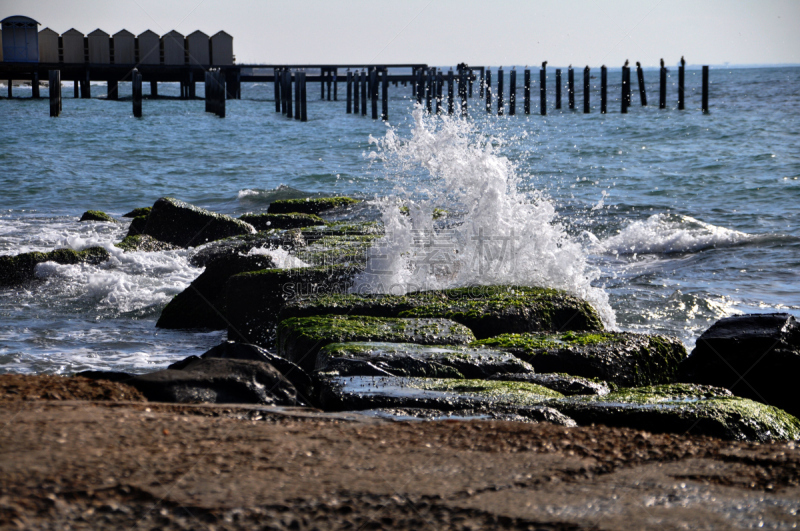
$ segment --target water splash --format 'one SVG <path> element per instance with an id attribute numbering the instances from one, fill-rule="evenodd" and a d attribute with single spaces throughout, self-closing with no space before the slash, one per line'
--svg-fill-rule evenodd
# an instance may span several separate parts
<path id="1" fill-rule="evenodd" d="M 397 182 L 392 196 L 377 200 L 381 208 L 386 235 L 369 250 L 367 270 L 356 279 L 354 290 L 361 292 L 403 293 L 420 289 L 441 289 L 464 286 L 505 284 L 559 288 L 592 302 L 608 327 L 615 327 L 615 316 L 604 290 L 591 284 L 601 273 L 587 263 L 587 251 L 555 221 L 556 212 L 553 204 L 538 194 L 521 194 L 517 188 L 517 174 L 511 161 L 498 154 L 494 144 L 499 140 L 481 135 L 469 121 L 454 118 L 429 116 L 418 106 L 414 112 L 411 138 L 404 140 L 391 127 L 382 139 L 370 138 L 376 149 L 368 157 L 373 160 L 382 159 L 389 175 Z M 442 208 L 448 213 L 443 221 L 437 214 Z"/>

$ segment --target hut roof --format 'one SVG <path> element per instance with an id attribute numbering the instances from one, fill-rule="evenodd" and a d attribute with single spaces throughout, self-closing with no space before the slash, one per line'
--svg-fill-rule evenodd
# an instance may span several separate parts
<path id="1" fill-rule="evenodd" d="M 88 36 L 92 36 L 109 37 L 109 34 L 98 28 L 92 32 L 88 34 Z"/>

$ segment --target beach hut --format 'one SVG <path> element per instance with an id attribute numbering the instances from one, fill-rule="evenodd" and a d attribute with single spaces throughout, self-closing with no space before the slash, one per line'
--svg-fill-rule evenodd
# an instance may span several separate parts
<path id="1" fill-rule="evenodd" d="M 88 51 L 89 63 L 94 64 L 110 64 L 110 35 L 99 29 L 97 29 L 89 34 L 88 35 Z"/>
<path id="2" fill-rule="evenodd" d="M 233 37 L 225 32 L 221 31 L 211 37 L 211 44 L 210 48 L 211 52 L 211 64 L 219 66 L 229 65 L 233 65 Z"/>
<path id="3" fill-rule="evenodd" d="M 59 35 L 53 30 L 49 28 L 45 28 L 39 32 L 39 61 L 43 63 L 59 63 Z"/>
<path id="4" fill-rule="evenodd" d="M 186 37 L 186 45 L 188 53 L 188 60 L 191 65 L 210 65 L 209 40 L 209 36 L 201 31 L 197 30 Z"/>
<path id="5" fill-rule="evenodd" d="M 138 63 L 145 64 L 160 64 L 160 40 L 158 35 L 154 32 L 150 30 L 147 30 L 138 36 L 139 54 L 138 59 Z"/>
<path id="6" fill-rule="evenodd" d="M 2 55 L 6 62 L 39 62 L 38 37 L 38 22 L 31 18 L 22 16 L 11 16 L 0 21 L 0 28 L 2 28 L 2 46 L 3 50 Z"/>
<path id="7" fill-rule="evenodd" d="M 84 35 L 73 28 L 66 32 L 62 35 L 63 55 L 63 63 L 85 63 L 84 39 Z"/>
<path id="8" fill-rule="evenodd" d="M 113 35 L 114 59 L 114 64 L 131 65 L 136 63 L 135 54 L 135 35 L 124 29 Z"/>
<path id="9" fill-rule="evenodd" d="M 164 55 L 164 65 L 185 65 L 185 37 L 177 31 L 173 30 L 162 36 L 161 41 L 163 45 Z"/>

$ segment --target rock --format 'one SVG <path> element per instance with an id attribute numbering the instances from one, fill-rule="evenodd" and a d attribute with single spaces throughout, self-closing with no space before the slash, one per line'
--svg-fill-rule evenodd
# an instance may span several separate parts
<path id="1" fill-rule="evenodd" d="M 75 377 L 82 377 L 97 380 L 103 380 L 115 382 L 123 382 L 133 377 L 134 375 L 129 373 L 117 371 L 108 371 L 86 370 L 74 374 Z"/>
<path id="2" fill-rule="evenodd" d="M 305 244 L 298 230 L 289 230 L 283 231 L 272 230 L 268 231 L 261 231 L 254 234 L 225 238 L 202 246 L 190 257 L 190 263 L 197 267 L 205 267 L 210 263 L 222 256 L 237 254 L 249 254 L 255 249 L 279 249 L 291 250 L 297 247 L 301 247 Z"/>
<path id="3" fill-rule="evenodd" d="M 82 216 L 79 221 L 81 222 L 88 221 L 92 221 L 109 222 L 118 223 L 113 217 L 106 213 L 101 211 L 95 210 L 87 210 Z"/>
<path id="4" fill-rule="evenodd" d="M 369 341 L 403 343 L 416 343 L 424 345 L 462 345 L 470 342 L 474 336 L 466 327 L 446 319 L 406 319 L 357 316 L 330 315 L 304 318 L 292 318 L 281 321 L 278 326 L 276 342 L 278 355 L 293 361 L 309 372 L 315 370 L 317 352 L 323 347 L 331 343 L 358 342 Z"/>
<path id="5" fill-rule="evenodd" d="M 547 405 L 576 420 L 580 425 L 601 424 L 618 427 L 626 427 L 660 433 L 705 435 L 730 440 L 758 441 L 795 440 L 800 439 L 800 421 L 782 410 L 743 398 L 733 397 L 727 389 L 683 384 L 622 389 L 601 397 L 574 397 L 550 401 Z"/>
<path id="6" fill-rule="evenodd" d="M 147 216 L 138 216 L 133 219 L 129 227 L 128 232 L 126 236 L 131 236 L 142 235 L 146 227 L 147 223 Z"/>
<path id="7" fill-rule="evenodd" d="M 265 255 L 244 256 L 235 254 L 220 257 L 208 264 L 204 272 L 193 281 L 185 290 L 178 294 L 165 306 L 156 325 L 158 328 L 175 329 L 201 329 L 222 330 L 227 328 L 228 323 L 225 317 L 223 290 L 225 284 L 231 276 L 243 272 L 274 268 L 275 264 L 269 256 Z"/>
<path id="8" fill-rule="evenodd" d="M 426 408 L 383 408 L 359 411 L 359 414 L 395 421 L 460 421 L 489 420 L 510 422 L 533 423 L 545 422 L 568 427 L 573 427 L 577 425 L 573 420 L 566 417 L 554 409 L 542 406 L 534 406 L 519 408 L 500 406 L 495 405 L 490 409 L 463 409 L 448 411 Z"/>
<path id="9" fill-rule="evenodd" d="M 494 350 L 456 346 L 427 346 L 404 343 L 368 342 L 330 343 L 319 351 L 316 358 L 316 372 L 335 372 L 342 376 L 358 376 L 375 375 L 438 378 L 457 378 L 484 379 L 498 373 L 533 373 L 532 367 L 508 353 Z"/>
<path id="10" fill-rule="evenodd" d="M 560 334 L 507 334 L 475 342 L 473 346 L 484 346 L 510 352 L 531 364 L 537 373 L 562 373 L 589 378 L 595 378 L 621 386 L 641 386 L 675 382 L 679 364 L 686 356 L 685 347 L 677 339 L 664 336 L 637 334 L 626 332 L 567 332 Z"/>
<path id="11" fill-rule="evenodd" d="M 493 375 L 488 379 L 493 380 L 526 382 L 539 385 L 558 392 L 566 396 L 579 395 L 593 395 L 604 396 L 610 393 L 617 386 L 595 379 L 583 378 L 560 373 L 501 373 Z"/>
<path id="12" fill-rule="evenodd" d="M 475 286 L 477 287 L 415 292 L 404 295 L 371 295 L 335 294 L 319 297 L 298 299 L 287 305 L 282 312 L 281 318 L 329 314 L 366 315 L 380 317 L 418 317 L 450 319 L 469 327 L 478 338 L 482 339 L 502 334 L 538 331 L 602 329 L 603 325 L 597 313 L 589 303 L 555 289 L 509 286 Z"/>
<path id="13" fill-rule="evenodd" d="M 268 213 L 273 214 L 297 213 L 312 214 L 319 214 L 325 211 L 352 205 L 361 201 L 347 197 L 327 197 L 325 198 L 285 199 L 273 201 L 268 208 Z"/>
<path id="14" fill-rule="evenodd" d="M 174 250 L 181 248 L 172 244 L 158 240 L 150 236 L 141 235 L 128 235 L 120 242 L 114 245 L 126 252 L 132 252 L 136 251 L 143 252 L 154 252 Z"/>
<path id="15" fill-rule="evenodd" d="M 273 342 L 279 313 L 286 302 L 294 299 L 303 294 L 347 291 L 352 285 L 352 280 L 358 270 L 347 266 L 333 266 L 329 267 L 318 267 L 265 270 L 240 274 L 232 276 L 225 285 L 223 291 L 225 314 L 228 323 L 228 339 L 269 347 Z"/>
<path id="16" fill-rule="evenodd" d="M 147 217 L 151 211 L 152 207 L 140 207 L 134 209 L 121 217 L 128 218 Z"/>
<path id="17" fill-rule="evenodd" d="M 9 286 L 18 285 L 34 279 L 36 265 L 46 262 L 54 262 L 60 264 L 72 264 L 85 263 L 95 265 L 108 260 L 110 255 L 103 247 L 92 247 L 81 251 L 75 251 L 71 249 L 58 249 L 47 253 L 33 252 L 16 255 L 0 256 L 0 286 Z"/>
<path id="18" fill-rule="evenodd" d="M 332 236 L 349 237 L 357 238 L 363 236 L 381 236 L 385 233 L 381 222 L 373 222 L 334 221 L 324 225 L 310 226 L 301 229 L 301 233 L 307 244 L 313 243 L 323 238 Z"/>
<path id="19" fill-rule="evenodd" d="M 169 369 L 136 376 L 124 382 L 140 391 L 147 399 L 152 401 L 186 403 L 241 403 L 294 406 L 303 404 L 298 400 L 296 389 L 277 369 L 267 363 L 259 361 L 211 358 L 194 360 L 179 370 Z"/>
<path id="20" fill-rule="evenodd" d="M 196 247 L 208 242 L 232 236 L 255 233 L 255 229 L 251 225 L 228 216 L 211 212 L 173 198 L 165 197 L 157 200 L 147 218 L 147 223 L 143 233 L 163 241 L 185 248 L 192 246 Z"/>
<path id="21" fill-rule="evenodd" d="M 274 229 L 290 229 L 317 226 L 325 226 L 325 221 L 321 218 L 313 214 L 302 214 L 298 213 L 282 214 L 270 214 L 266 213 L 258 214 L 248 213 L 239 217 L 239 219 L 252 225 L 256 230 L 260 231 Z"/>
<path id="22" fill-rule="evenodd" d="M 681 381 L 724 387 L 732 391 L 735 395 L 745 397 L 779 407 L 796 416 L 800 416 L 800 394 L 797 390 L 797 381 L 800 376 L 800 326 L 794 317 L 786 313 L 741 315 L 725 318 L 718 321 L 698 338 L 695 349 L 680 366 Z"/>
<path id="23" fill-rule="evenodd" d="M 418 409 L 437 410 L 441 412 L 470 410 L 476 412 L 496 412 L 506 414 L 510 413 L 564 425 L 576 425 L 569 418 L 548 407 L 545 403 L 564 396 L 547 388 L 527 383 L 472 380 L 360 376 L 350 377 L 333 377 L 321 379 L 321 402 L 325 410 L 340 411 L 344 410 L 405 409 Z"/>

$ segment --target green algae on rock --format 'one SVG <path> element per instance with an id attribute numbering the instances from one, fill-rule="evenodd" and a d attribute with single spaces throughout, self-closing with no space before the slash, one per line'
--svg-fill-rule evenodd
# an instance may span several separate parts
<path id="1" fill-rule="evenodd" d="M 208 242 L 232 236 L 256 233 L 255 229 L 251 225 L 228 216 L 212 212 L 169 197 L 159 199 L 155 202 L 149 215 L 143 233 L 163 241 L 186 248 L 191 246 L 196 247 Z"/>
<path id="2" fill-rule="evenodd" d="M 190 263 L 197 267 L 203 267 L 215 260 L 226 255 L 240 254 L 245 255 L 257 250 L 268 249 L 276 249 L 280 248 L 289 251 L 305 245 L 297 229 L 281 230 L 273 229 L 266 231 L 260 231 L 253 234 L 234 236 L 217 240 L 204 245 L 195 250 L 190 259 Z"/>
<path id="3" fill-rule="evenodd" d="M 114 223 L 118 223 L 116 219 L 104 212 L 97 210 L 87 210 L 82 216 L 79 221 L 81 222 L 88 221 L 110 222 Z"/>
<path id="4" fill-rule="evenodd" d="M 327 223 L 319 216 L 312 214 L 293 213 L 281 214 L 276 214 L 262 213 L 258 214 L 252 213 L 248 213 L 239 217 L 239 219 L 253 226 L 256 230 L 260 231 L 274 229 L 290 229 L 319 226 L 323 226 Z"/>
<path id="5" fill-rule="evenodd" d="M 181 248 L 172 244 L 158 240 L 150 236 L 140 234 L 136 235 L 128 235 L 120 242 L 114 245 L 126 252 L 154 252 L 174 250 Z"/>
<path id="6" fill-rule="evenodd" d="M 512 286 L 475 286 L 477 287 L 415 292 L 404 295 L 373 295 L 339 294 L 298 300 L 286 306 L 281 317 L 287 317 L 329 314 L 342 314 L 392 317 L 444 318 L 453 320 L 469 327 L 478 338 L 482 339 L 506 333 L 562 330 L 602 330 L 603 326 L 597 313 L 589 303 L 555 289 Z"/>
<path id="7" fill-rule="evenodd" d="M 269 205 L 267 213 L 273 214 L 300 213 L 309 214 L 319 214 L 326 211 L 348 206 L 361 202 L 360 200 L 355 199 L 348 197 L 340 196 L 338 197 L 310 198 L 300 199 L 287 199 L 274 201 Z"/>
<path id="8" fill-rule="evenodd" d="M 121 217 L 128 218 L 147 217 L 153 207 L 143 207 L 135 208 L 131 211 L 126 213 Z"/>
<path id="9" fill-rule="evenodd" d="M 382 318 L 358 316 L 326 315 L 320 316 L 285 319 L 278 324 L 276 339 L 278 354 L 296 363 L 309 372 L 315 370 L 317 353 L 324 346 L 333 343 L 358 342 L 371 341 L 401 343 L 415 343 L 423 345 L 464 345 L 475 339 L 469 329 L 457 323 L 444 319 L 418 319 Z"/>
<path id="10" fill-rule="evenodd" d="M 0 286 L 10 286 L 22 284 L 35 278 L 35 269 L 38 264 L 46 262 L 54 262 L 60 264 L 74 264 L 85 263 L 94 265 L 104 262 L 109 259 L 110 255 L 108 251 L 101 247 L 93 247 L 80 251 L 69 249 L 59 249 L 45 253 L 41 252 L 32 252 L 15 255 L 0 256 Z"/>
<path id="11" fill-rule="evenodd" d="M 686 356 L 685 348 L 677 339 L 664 336 L 638 334 L 627 332 L 569 332 L 560 334 L 507 334 L 475 342 L 472 346 L 484 346 L 509 351 L 532 365 L 538 373 L 565 373 L 576 376 L 595 378 L 621 386 L 637 386 L 663 384 L 675 381 L 679 364 Z"/>
<path id="12" fill-rule="evenodd" d="M 128 231 L 127 236 L 131 236 L 142 235 L 144 231 L 147 224 L 147 216 L 143 215 L 133 218 L 129 227 Z"/>
<path id="13" fill-rule="evenodd" d="M 592 395 L 605 396 L 617 388 L 614 384 L 594 378 L 588 378 L 573 376 L 562 373 L 534 373 L 502 373 L 496 374 L 490 377 L 491 380 L 526 382 L 540 385 L 561 393 L 567 396 L 580 395 Z"/>
<path id="14" fill-rule="evenodd" d="M 357 376 L 374 375 L 437 378 L 486 378 L 498 373 L 532 373 L 533 367 L 506 352 L 487 349 L 458 346 L 428 346 L 405 343 L 376 342 L 333 343 L 325 346 L 317 353 L 316 372 L 335 372 L 342 376 Z"/>

